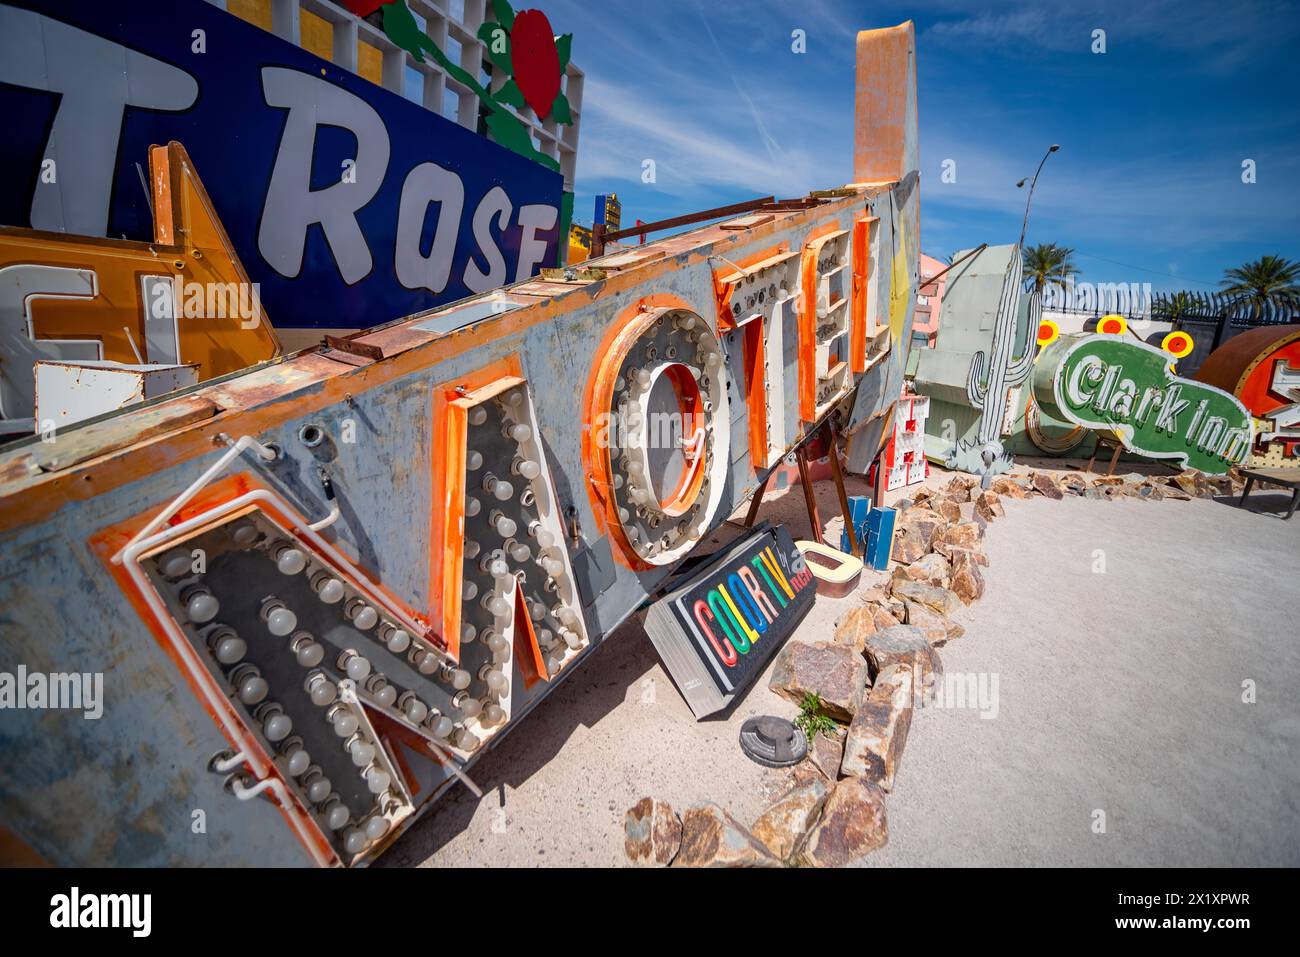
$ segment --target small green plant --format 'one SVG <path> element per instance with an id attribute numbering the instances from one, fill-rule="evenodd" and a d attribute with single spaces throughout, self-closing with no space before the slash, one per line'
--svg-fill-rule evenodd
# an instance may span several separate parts
<path id="1" fill-rule="evenodd" d="M 810 692 L 805 694 L 800 704 L 800 713 L 794 721 L 795 725 L 804 731 L 810 745 L 819 732 L 829 737 L 833 737 L 837 725 L 833 720 L 822 712 L 823 703 L 819 695 Z"/>

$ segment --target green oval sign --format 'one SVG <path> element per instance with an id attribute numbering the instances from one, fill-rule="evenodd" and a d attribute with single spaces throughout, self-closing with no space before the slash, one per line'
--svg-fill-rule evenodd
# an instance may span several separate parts
<path id="1" fill-rule="evenodd" d="M 1034 396 L 1039 405 L 1058 418 L 1092 429 L 1112 431 L 1129 451 L 1153 458 L 1174 460 L 1185 468 L 1196 468 L 1208 474 L 1220 474 L 1247 459 L 1253 442 L 1253 420 L 1244 405 L 1231 394 L 1209 385 L 1175 376 L 1170 370 L 1171 356 L 1157 347 L 1109 335 L 1080 334 L 1060 337 L 1043 350 L 1036 363 L 1033 379 Z"/>

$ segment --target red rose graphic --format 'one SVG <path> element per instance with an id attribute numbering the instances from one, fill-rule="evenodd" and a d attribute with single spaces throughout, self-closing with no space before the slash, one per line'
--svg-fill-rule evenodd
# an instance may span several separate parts
<path id="1" fill-rule="evenodd" d="M 560 63 L 552 28 L 545 14 L 537 10 L 525 10 L 516 14 L 510 36 L 511 56 L 514 78 L 527 103 L 541 119 L 546 118 L 560 89 Z"/>
<path id="2" fill-rule="evenodd" d="M 380 7 L 391 0 L 343 0 L 345 7 L 356 16 L 363 18 L 372 13 Z"/>

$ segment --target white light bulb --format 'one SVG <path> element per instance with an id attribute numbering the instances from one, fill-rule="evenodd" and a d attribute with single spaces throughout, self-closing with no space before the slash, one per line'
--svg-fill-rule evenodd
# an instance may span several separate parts
<path id="1" fill-rule="evenodd" d="M 236 636 L 229 636 L 221 640 L 217 645 L 215 651 L 215 655 L 220 664 L 230 665 L 239 661 L 243 658 L 247 648 L 246 643 L 240 638 Z"/>
<path id="2" fill-rule="evenodd" d="M 352 713 L 346 710 L 339 710 L 333 715 L 332 724 L 336 735 L 343 738 L 349 737 L 356 732 L 359 726 L 359 721 Z"/>
<path id="3" fill-rule="evenodd" d="M 468 420 L 471 425 L 480 426 L 487 420 L 487 413 L 485 409 L 480 406 L 475 406 L 468 412 Z"/>
<path id="4" fill-rule="evenodd" d="M 478 586 L 472 580 L 464 580 L 462 588 L 462 597 L 464 601 L 470 601 L 478 594 Z"/>
<path id="5" fill-rule="evenodd" d="M 509 606 L 506 601 L 499 596 L 495 595 L 487 602 L 487 609 L 496 617 L 505 617 L 509 611 Z"/>
<path id="6" fill-rule="evenodd" d="M 364 833 L 361 830 L 355 829 L 349 831 L 346 835 L 344 841 L 344 847 L 346 852 L 353 855 L 361 853 L 368 845 L 368 841 Z"/>
<path id="7" fill-rule="evenodd" d="M 297 619 L 295 614 L 287 608 L 281 607 L 270 611 L 267 616 L 267 627 L 272 634 L 281 638 L 290 634 L 297 628 Z"/>
<path id="8" fill-rule="evenodd" d="M 508 431 L 509 437 L 518 443 L 523 443 L 528 441 L 532 435 L 532 431 L 530 427 L 523 423 L 519 423 L 510 427 Z"/>
<path id="9" fill-rule="evenodd" d="M 619 519 L 621 523 L 626 524 L 630 517 L 630 513 L 626 508 L 620 507 L 618 510 Z"/>
<path id="10" fill-rule="evenodd" d="M 343 599 L 345 592 L 345 588 L 342 582 L 334 578 L 329 578 L 321 583 L 317 591 L 319 599 L 326 604 L 335 604 Z"/>
<path id="11" fill-rule="evenodd" d="M 196 623 L 205 623 L 212 620 L 218 612 L 220 606 L 218 600 L 210 593 L 206 591 L 200 591 L 193 594 L 187 601 L 186 608 L 187 615 L 190 621 Z"/>
<path id="12" fill-rule="evenodd" d="M 539 526 L 536 531 L 535 538 L 540 548 L 548 548 L 554 545 L 555 541 L 555 537 L 552 532 Z"/>
<path id="13" fill-rule="evenodd" d="M 463 751 L 474 751 L 481 743 L 479 738 L 467 729 L 462 729 L 457 733 L 454 744 Z"/>
<path id="14" fill-rule="evenodd" d="M 183 549 L 177 549 L 166 554 L 159 563 L 162 573 L 169 578 L 179 578 L 189 573 L 192 566 L 192 558 L 191 553 Z"/>
<path id="15" fill-rule="evenodd" d="M 430 729 L 434 737 L 440 740 L 444 740 L 448 738 L 454 729 L 454 724 L 448 717 L 442 716 L 435 721 Z"/>
<path id="16" fill-rule="evenodd" d="M 345 826 L 350 819 L 350 815 L 345 805 L 339 803 L 332 806 L 327 813 L 327 826 L 332 830 L 338 830 Z"/>
<path id="17" fill-rule="evenodd" d="M 279 742 L 289 735 L 292 729 L 292 720 L 286 715 L 282 713 L 276 713 L 267 718 L 264 724 L 264 730 L 268 741 Z"/>
<path id="18" fill-rule="evenodd" d="M 531 549 L 526 545 L 520 542 L 516 542 L 510 546 L 509 551 L 511 558 L 518 563 L 526 562 L 531 556 Z"/>
<path id="19" fill-rule="evenodd" d="M 397 697 L 397 691 L 395 687 L 391 685 L 385 685 L 372 693 L 377 703 L 385 707 L 391 707 L 394 703 Z"/>
<path id="20" fill-rule="evenodd" d="M 325 678 L 312 683 L 310 691 L 310 698 L 313 704 L 323 707 L 334 702 L 337 695 L 337 688 L 334 683 Z"/>
<path id="21" fill-rule="evenodd" d="M 473 642 L 477 634 L 477 629 L 471 624 L 467 623 L 462 627 L 461 640 L 462 643 L 468 643 Z"/>
<path id="22" fill-rule="evenodd" d="M 503 560 L 498 558 L 491 561 L 488 565 L 487 572 L 495 579 L 509 575 L 509 565 Z"/>
<path id="23" fill-rule="evenodd" d="M 394 653 L 400 653 L 406 650 L 410 644 L 410 635 L 404 630 L 399 628 L 394 630 L 389 633 L 387 641 L 387 648 Z"/>
<path id="24" fill-rule="evenodd" d="M 509 481 L 499 480 L 493 484 L 492 493 L 498 501 L 507 501 L 514 495 L 514 487 Z"/>
<path id="25" fill-rule="evenodd" d="M 409 720 L 413 723 L 418 724 L 422 722 L 428 715 L 428 706 L 417 699 L 412 698 L 405 703 L 404 712 Z"/>
<path id="26" fill-rule="evenodd" d="M 368 630 L 374 626 L 378 620 L 378 614 L 374 608 L 367 605 L 358 610 L 355 614 L 352 620 L 353 625 L 358 629 L 364 631 Z"/>
<path id="27" fill-rule="evenodd" d="M 470 450 L 467 455 L 466 461 L 467 469 L 473 471 L 479 469 L 483 463 L 483 457 L 481 453 L 476 450 Z"/>
<path id="28" fill-rule="evenodd" d="M 625 483 L 624 477 L 620 474 L 614 474 L 612 478 L 612 485 L 615 490 L 621 489 Z"/>
<path id="29" fill-rule="evenodd" d="M 465 516 L 470 517 L 477 516 L 481 510 L 481 504 L 479 500 L 472 496 L 467 496 L 465 504 Z"/>
<path id="30" fill-rule="evenodd" d="M 543 564 L 545 571 L 553 578 L 558 578 L 562 576 L 564 571 L 564 566 L 560 561 L 553 559 L 546 559 Z"/>
<path id="31" fill-rule="evenodd" d="M 649 498 L 648 492 L 640 486 L 636 486 L 631 489 L 628 494 L 630 499 L 637 504 L 645 504 Z"/>
<path id="32" fill-rule="evenodd" d="M 505 720 L 506 715 L 504 709 L 496 704 L 489 704 L 484 710 L 482 719 L 485 724 L 496 724 Z"/>
<path id="33" fill-rule="evenodd" d="M 306 558 L 299 549 L 290 548 L 282 551 L 276 561 L 276 567 L 283 575 L 295 575 L 300 573 L 306 568 Z"/>
<path id="34" fill-rule="evenodd" d="M 373 767 L 367 772 L 365 776 L 368 788 L 372 794 L 379 794 L 387 790 L 391 782 L 390 776 L 384 771 L 377 767 Z"/>
<path id="35" fill-rule="evenodd" d="M 482 704 L 478 699 L 467 696 L 463 703 L 461 704 L 459 709 L 466 717 L 471 718 L 475 717 L 482 712 Z"/>
<path id="36" fill-rule="evenodd" d="M 389 825 L 386 819 L 381 816 L 374 816 L 366 822 L 365 829 L 366 836 L 371 840 L 377 840 L 381 838 L 387 833 Z"/>
<path id="37" fill-rule="evenodd" d="M 514 536 L 517 531 L 517 523 L 505 515 L 498 515 L 495 524 L 496 531 L 501 537 L 506 538 Z"/>
<path id="38" fill-rule="evenodd" d="M 509 644 L 505 637 L 495 633 L 487 642 L 489 648 L 494 655 L 504 654 L 509 649 Z"/>
<path id="39" fill-rule="evenodd" d="M 463 551 L 465 559 L 474 559 L 480 552 L 480 546 L 477 541 L 465 539 Z"/>
<path id="40" fill-rule="evenodd" d="M 298 663 L 304 667 L 313 667 L 317 665 L 323 660 L 324 650 L 320 644 L 313 641 L 307 641 L 298 646 L 295 653 Z"/>
<path id="41" fill-rule="evenodd" d="M 261 676 L 253 675 L 244 679 L 239 685 L 239 699 L 246 705 L 256 704 L 264 700 L 269 691 L 269 685 Z"/>
<path id="42" fill-rule="evenodd" d="M 354 655 L 347 660 L 346 669 L 347 676 L 355 681 L 360 681 L 367 677 L 370 673 L 371 667 L 370 662 L 365 658 L 359 655 Z"/>
<path id="43" fill-rule="evenodd" d="M 240 522 L 233 526 L 231 532 L 231 537 L 237 544 L 245 546 L 252 544 L 258 538 L 258 532 L 256 527 L 250 522 Z"/>
<path id="44" fill-rule="evenodd" d="M 417 668 L 421 674 L 431 674 L 437 670 L 440 664 L 438 656 L 431 652 L 425 652 L 419 660 Z"/>
<path id="45" fill-rule="evenodd" d="M 358 767 L 364 767 L 371 763 L 375 756 L 376 751 L 374 747 L 365 741 L 359 739 L 353 742 L 349 750 L 353 763 Z"/>
<path id="46" fill-rule="evenodd" d="M 313 803 L 319 803 L 324 801 L 330 794 L 332 789 L 332 785 L 329 779 L 323 776 L 314 779 L 308 786 L 308 794 L 309 800 Z"/>
<path id="47" fill-rule="evenodd" d="M 293 752 L 289 757 L 287 763 L 287 770 L 291 777 L 300 777 L 307 770 L 310 765 L 310 755 L 306 749 L 300 747 Z"/>
<path id="48" fill-rule="evenodd" d="M 462 669 L 454 669 L 451 674 L 451 683 L 453 688 L 459 691 L 468 688 L 471 682 L 472 677 L 469 671 Z"/>
<path id="49" fill-rule="evenodd" d="M 518 472 L 520 476 L 530 481 L 536 479 L 540 474 L 540 466 L 537 462 L 530 460 L 523 460 L 518 467 Z"/>
<path id="50" fill-rule="evenodd" d="M 651 374 L 649 370 L 645 369 L 641 369 L 637 371 L 635 378 L 637 384 L 643 388 L 649 385 L 651 378 Z"/>
<path id="51" fill-rule="evenodd" d="M 493 669 L 488 671 L 486 679 L 485 679 L 488 686 L 492 691 L 499 694 L 504 692 L 508 683 L 501 671 Z"/>

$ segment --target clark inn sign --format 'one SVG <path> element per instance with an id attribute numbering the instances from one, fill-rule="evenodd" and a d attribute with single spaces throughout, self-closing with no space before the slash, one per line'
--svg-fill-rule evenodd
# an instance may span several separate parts
<path id="1" fill-rule="evenodd" d="M 1033 380 L 1034 396 L 1041 407 L 1062 420 L 1117 435 L 1125 449 L 1151 458 L 1172 460 L 1184 468 L 1195 468 L 1209 474 L 1220 474 L 1245 461 L 1252 444 L 1252 418 L 1236 397 L 1215 387 L 1173 375 L 1168 353 L 1155 347 L 1106 335 L 1062 336 L 1043 350 L 1037 362 Z"/>

